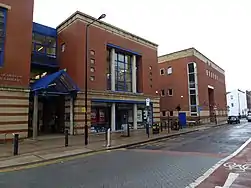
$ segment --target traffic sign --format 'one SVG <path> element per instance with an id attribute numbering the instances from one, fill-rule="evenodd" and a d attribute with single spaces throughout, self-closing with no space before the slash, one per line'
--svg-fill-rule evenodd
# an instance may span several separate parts
<path id="1" fill-rule="evenodd" d="M 148 106 L 149 108 L 150 104 L 150 98 L 148 98 L 144 101 L 146 101 L 146 106 Z"/>

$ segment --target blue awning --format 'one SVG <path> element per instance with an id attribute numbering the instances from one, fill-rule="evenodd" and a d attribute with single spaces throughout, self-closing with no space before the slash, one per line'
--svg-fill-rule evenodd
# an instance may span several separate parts
<path id="1" fill-rule="evenodd" d="M 65 70 L 61 70 L 59 71 L 54 73 L 43 77 L 35 82 L 31 85 L 31 91 L 36 92 L 44 92 L 50 94 L 70 94 L 70 93 L 79 91 L 79 90 L 78 86 L 74 83 L 70 76 L 67 74 Z"/>

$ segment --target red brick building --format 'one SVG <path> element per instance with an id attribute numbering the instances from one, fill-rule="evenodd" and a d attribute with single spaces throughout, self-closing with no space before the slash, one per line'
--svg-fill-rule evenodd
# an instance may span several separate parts
<path id="1" fill-rule="evenodd" d="M 158 78 L 157 45 L 151 42 L 102 21 L 97 21 L 89 27 L 88 70 L 88 108 L 85 109 L 84 97 L 85 79 L 85 41 L 86 24 L 92 22 L 95 18 L 77 11 L 56 28 L 52 28 L 33 22 L 33 8 L 34 0 L 25 0 L 21 2 L 14 0 L 0 0 L 0 25 L 1 29 L 0 44 L 0 120 L 0 139 L 10 139 L 13 132 L 20 133 L 20 137 L 25 137 L 33 135 L 34 139 L 38 134 L 61 133 L 68 128 L 71 134 L 83 133 L 85 122 L 85 113 L 87 113 L 89 130 L 101 131 L 106 127 L 111 127 L 112 131 L 120 130 L 123 124 L 129 123 L 132 127 L 136 129 L 145 124 L 146 119 L 144 118 L 146 98 L 151 98 L 150 121 L 160 121 L 159 98 L 156 94 Z"/>
<path id="2" fill-rule="evenodd" d="M 187 117 L 199 117 L 202 119 L 207 120 L 216 113 L 219 119 L 224 119 L 227 114 L 226 92 L 225 79 L 225 74 L 224 70 L 214 63 L 204 55 L 194 48 L 192 48 L 164 55 L 158 58 L 159 72 L 160 77 L 159 82 L 159 93 L 161 97 L 160 101 L 161 113 L 161 118 L 165 119 L 168 115 L 173 116 L 178 116 L 177 107 L 181 106 L 181 112 L 185 112 Z"/>

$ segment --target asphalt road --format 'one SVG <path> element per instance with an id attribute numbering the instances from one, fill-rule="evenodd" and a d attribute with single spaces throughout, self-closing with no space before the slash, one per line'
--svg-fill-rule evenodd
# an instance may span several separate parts
<path id="1" fill-rule="evenodd" d="M 218 161 L 228 155 L 232 153 L 246 141 L 251 135 L 251 124 L 245 123 L 246 124 L 224 126 L 203 131 L 196 132 L 173 138 L 125 149 L 102 153 L 70 161 L 18 171 L 0 173 L 0 188 L 181 188 L 185 187 L 199 177 Z"/>

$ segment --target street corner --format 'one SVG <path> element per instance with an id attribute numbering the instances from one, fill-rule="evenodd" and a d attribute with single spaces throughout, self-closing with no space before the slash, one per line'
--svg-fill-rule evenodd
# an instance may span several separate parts
<path id="1" fill-rule="evenodd" d="M 250 188 L 251 186 L 251 139 L 250 139 L 245 143 L 235 152 L 229 156 L 219 162 L 205 173 L 204 175 L 197 179 L 194 183 L 190 184 L 190 187 L 205 188 L 226 188 L 231 186 L 232 187 Z"/>

